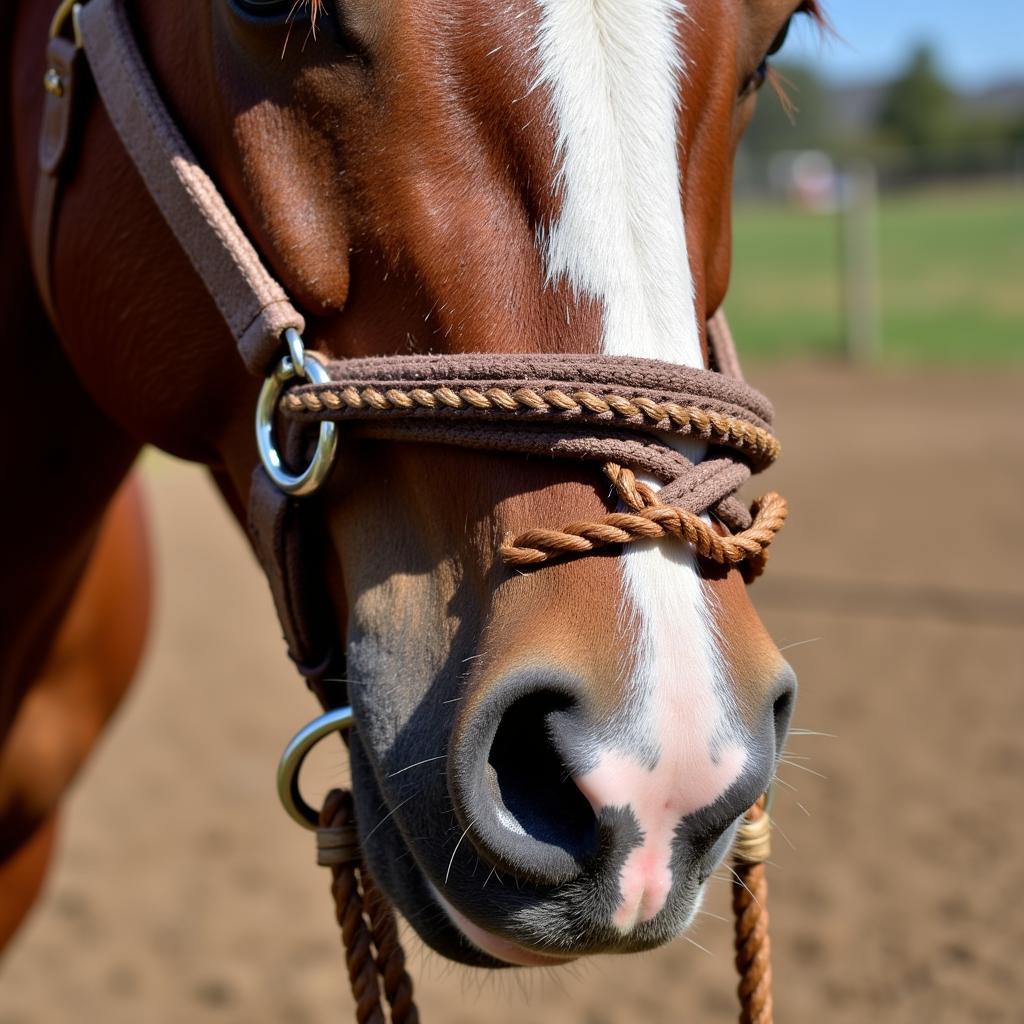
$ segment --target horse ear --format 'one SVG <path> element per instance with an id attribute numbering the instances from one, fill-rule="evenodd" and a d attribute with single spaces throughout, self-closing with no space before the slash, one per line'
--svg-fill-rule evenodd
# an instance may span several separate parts
<path id="1" fill-rule="evenodd" d="M 281 280 L 293 301 L 303 310 L 318 316 L 341 311 L 348 299 L 350 239 L 346 189 L 339 188 L 338 153 L 315 152 L 324 145 L 319 134 L 310 132 L 301 120 L 283 116 L 272 104 L 257 104 L 237 114 L 233 134 L 239 155 L 244 207 L 240 212 L 248 232 L 274 276 Z"/>

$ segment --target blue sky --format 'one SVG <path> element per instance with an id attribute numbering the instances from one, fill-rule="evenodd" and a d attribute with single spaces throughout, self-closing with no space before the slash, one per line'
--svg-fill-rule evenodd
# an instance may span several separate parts
<path id="1" fill-rule="evenodd" d="M 959 86 L 976 87 L 1007 77 L 1024 77 L 1024 0 L 823 0 L 840 38 L 821 43 L 813 30 L 802 25 L 794 31 L 784 53 L 787 59 L 807 60 L 832 79 L 845 82 L 882 77 L 900 67 L 910 47 L 921 40 L 933 43 L 947 76 Z"/>

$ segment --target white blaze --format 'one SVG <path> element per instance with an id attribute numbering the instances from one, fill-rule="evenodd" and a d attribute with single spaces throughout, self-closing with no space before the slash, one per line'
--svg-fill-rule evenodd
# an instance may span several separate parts
<path id="1" fill-rule="evenodd" d="M 539 81 L 552 97 L 562 204 L 558 219 L 540 238 L 549 280 L 568 280 L 578 295 L 598 299 L 603 309 L 603 353 L 653 358 L 699 367 L 702 356 L 681 202 L 677 139 L 682 63 L 677 27 L 684 13 L 680 0 L 536 0 L 541 16 L 538 41 Z M 595 807 L 630 804 L 644 834 L 644 843 L 629 856 L 620 879 L 622 901 L 614 921 L 624 931 L 661 910 L 671 881 L 669 860 L 673 829 L 680 817 L 712 802 L 740 775 L 746 756 L 694 557 L 678 544 L 631 544 L 622 557 L 626 603 L 638 616 L 639 652 L 628 704 L 630 750 L 610 751 L 578 782 Z M 639 757 L 655 753 L 658 767 L 649 772 L 637 759 L 628 771 L 622 756 Z M 701 448 L 680 446 L 692 459 L 701 457 Z"/>

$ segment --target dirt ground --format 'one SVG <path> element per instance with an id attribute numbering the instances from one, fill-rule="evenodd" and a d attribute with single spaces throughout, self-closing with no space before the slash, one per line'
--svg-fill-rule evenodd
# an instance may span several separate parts
<path id="1" fill-rule="evenodd" d="M 801 676 L 796 726 L 830 736 L 796 736 L 789 746 L 803 759 L 782 771 L 771 895 L 779 1022 L 1024 1022 L 1024 816 L 1020 814 L 1024 724 L 1024 530 L 1024 375 L 852 374 L 839 368 L 801 366 L 754 373 L 777 404 L 786 452 L 767 482 L 788 494 L 795 512 L 755 597 L 770 627 Z M 202 476 L 192 468 L 154 457 L 146 466 L 160 566 L 158 618 L 144 675 L 70 802 L 49 890 L 0 971 L 0 1024 L 228 1022 L 348 1022 L 350 1005 L 322 870 L 314 866 L 311 840 L 284 817 L 274 797 L 273 770 L 282 744 L 315 708 L 285 661 L 268 595 L 242 540 Z M 449 966 L 413 943 L 411 960 L 427 1024 L 594 1024 L 731 1021 L 735 1016 L 728 922 L 727 885 L 717 881 L 692 939 L 642 957 L 600 960 L 556 974 L 491 976 Z M 323 785 L 346 774 L 335 753 L 313 766 Z"/>

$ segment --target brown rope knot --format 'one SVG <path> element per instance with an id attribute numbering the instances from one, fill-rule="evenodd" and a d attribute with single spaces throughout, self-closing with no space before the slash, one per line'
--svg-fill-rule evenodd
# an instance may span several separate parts
<path id="1" fill-rule="evenodd" d="M 623 503 L 631 511 L 610 513 L 596 520 L 571 523 L 559 530 L 534 529 L 523 532 L 503 545 L 500 552 L 506 564 L 517 566 L 537 565 L 568 554 L 586 554 L 606 546 L 669 537 L 691 544 L 700 556 L 727 566 L 745 565 L 745 574 L 750 581 L 763 571 L 768 548 L 784 524 L 789 509 L 785 499 L 773 492 L 756 500 L 751 509 L 752 525 L 736 534 L 724 535 L 694 512 L 676 505 L 663 502 L 649 485 L 637 480 L 633 471 L 615 463 L 607 463 L 602 467 Z"/>

